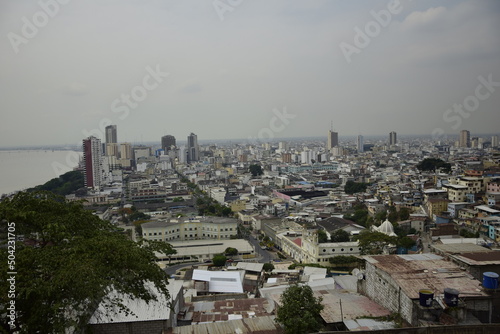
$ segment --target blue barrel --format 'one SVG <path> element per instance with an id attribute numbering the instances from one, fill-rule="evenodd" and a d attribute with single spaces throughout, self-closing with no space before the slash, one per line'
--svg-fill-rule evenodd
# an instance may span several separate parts
<path id="1" fill-rule="evenodd" d="M 483 275 L 483 287 L 487 289 L 496 289 L 498 288 L 499 278 L 499 274 L 498 274 L 494 272 L 484 272 Z"/>
<path id="2" fill-rule="evenodd" d="M 451 307 L 454 307 L 458 305 L 458 299 L 459 291 L 455 289 L 450 288 L 446 288 L 445 290 L 444 288 L 444 300 L 445 304 Z"/>
<path id="3" fill-rule="evenodd" d="M 433 291 L 428 289 L 421 289 L 423 290 L 419 290 L 419 299 L 420 305 L 424 307 L 428 307 L 432 306 L 432 303 L 434 295 Z"/>

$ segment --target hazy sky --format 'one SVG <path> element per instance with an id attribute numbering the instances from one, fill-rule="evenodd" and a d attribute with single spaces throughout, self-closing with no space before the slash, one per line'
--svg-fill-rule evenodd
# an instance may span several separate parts
<path id="1" fill-rule="evenodd" d="M 170 134 L 183 141 L 193 131 L 200 140 L 258 137 L 326 136 L 332 122 L 339 135 L 406 134 L 431 134 L 435 128 L 454 134 L 465 128 L 475 133 L 498 133 L 500 121 L 500 1 L 404 1 L 394 4 L 390 1 L 190 0 L 51 0 L 31 1 L 3 1 L 0 5 L 0 146 L 48 144 L 77 144 L 90 133 L 98 134 L 101 126 L 117 124 L 119 141 L 133 142 L 159 140 L 162 135 Z M 453 109 L 454 104 L 467 104 L 472 111 Z"/>

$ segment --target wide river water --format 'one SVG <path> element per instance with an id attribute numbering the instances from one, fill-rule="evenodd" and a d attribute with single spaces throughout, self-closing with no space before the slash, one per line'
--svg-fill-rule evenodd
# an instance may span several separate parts
<path id="1" fill-rule="evenodd" d="M 82 156 L 82 152 L 77 152 L 66 150 L 12 150 L 10 151 L 0 151 L 0 194 L 7 194 L 19 190 L 23 190 L 35 186 L 40 185 L 71 170 L 78 165 L 78 159 Z"/>

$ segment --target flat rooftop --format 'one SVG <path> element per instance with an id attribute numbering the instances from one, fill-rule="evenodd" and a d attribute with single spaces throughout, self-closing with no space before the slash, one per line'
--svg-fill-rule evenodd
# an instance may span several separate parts
<path id="1" fill-rule="evenodd" d="M 379 269 L 389 274 L 397 283 L 408 297 L 412 299 L 419 299 L 419 290 L 424 289 L 429 289 L 438 294 L 442 294 L 445 288 L 452 288 L 458 290 L 461 296 L 474 297 L 483 297 L 488 296 L 481 287 L 481 283 L 466 272 L 462 270 L 455 264 L 446 260 L 442 257 L 431 253 L 423 253 L 425 254 L 402 255 L 386 255 L 364 256 L 367 262 Z"/>

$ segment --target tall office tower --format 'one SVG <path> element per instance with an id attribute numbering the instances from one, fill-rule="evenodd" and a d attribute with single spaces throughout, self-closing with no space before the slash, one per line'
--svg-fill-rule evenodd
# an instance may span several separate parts
<path id="1" fill-rule="evenodd" d="M 107 143 L 105 147 L 106 156 L 113 156 L 118 158 L 119 156 L 119 147 L 117 143 Z"/>
<path id="2" fill-rule="evenodd" d="M 110 125 L 105 127 L 105 142 L 106 144 L 111 143 L 117 143 L 117 129 L 116 125 Z"/>
<path id="3" fill-rule="evenodd" d="M 392 131 L 391 133 L 390 131 L 389 138 L 389 145 L 396 145 L 397 143 L 397 136 L 396 132 Z"/>
<path id="4" fill-rule="evenodd" d="M 103 152 L 104 150 L 106 156 L 114 156 L 118 157 L 117 138 L 117 129 L 116 125 L 110 125 L 105 127 L 105 143 L 103 146 Z M 115 145 L 108 145 L 110 144 L 117 144 Z"/>
<path id="5" fill-rule="evenodd" d="M 132 148 L 130 143 L 123 143 L 121 144 L 120 145 L 120 158 L 123 159 L 132 159 Z"/>
<path id="6" fill-rule="evenodd" d="M 357 151 L 360 153 L 364 152 L 364 137 L 362 135 L 358 135 L 357 140 Z"/>
<path id="7" fill-rule="evenodd" d="M 499 140 L 497 135 L 493 135 L 491 139 L 491 147 L 494 147 L 495 148 L 499 146 Z"/>
<path id="8" fill-rule="evenodd" d="M 194 162 L 199 160 L 199 147 L 196 134 L 192 133 L 188 136 L 187 141 L 187 162 L 189 163 Z"/>
<path id="9" fill-rule="evenodd" d="M 334 147 L 338 146 L 338 133 L 333 131 L 334 130 L 330 130 L 328 131 L 327 146 L 327 150 L 331 150 Z"/>
<path id="10" fill-rule="evenodd" d="M 459 142 L 459 146 L 462 147 L 470 147 L 470 132 L 467 130 L 461 130 L 460 133 Z"/>
<path id="11" fill-rule="evenodd" d="M 161 138 L 161 146 L 162 148 L 165 152 L 165 154 L 172 149 L 172 148 L 176 146 L 176 140 L 174 136 L 170 135 L 166 135 Z"/>
<path id="12" fill-rule="evenodd" d="M 96 189 L 100 188 L 103 176 L 102 169 L 101 145 L 101 141 L 95 137 L 91 136 L 83 140 L 83 147 L 84 169 L 84 182 L 85 186 Z"/>

